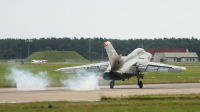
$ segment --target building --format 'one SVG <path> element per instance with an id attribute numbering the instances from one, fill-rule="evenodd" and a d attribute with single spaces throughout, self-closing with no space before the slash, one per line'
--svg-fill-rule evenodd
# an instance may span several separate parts
<path id="1" fill-rule="evenodd" d="M 186 53 L 182 52 L 156 52 L 153 57 L 153 61 L 156 62 L 198 62 L 198 57 L 196 53 L 194 52 L 184 52 Z"/>
<path id="2" fill-rule="evenodd" d="M 144 50 L 152 54 L 152 61 L 157 62 L 198 62 L 199 59 L 197 54 L 194 52 L 189 52 L 188 49 L 146 49 Z"/>
<path id="3" fill-rule="evenodd" d="M 151 53 L 152 55 L 153 57 L 155 53 L 158 52 L 189 52 L 188 49 L 145 49 L 145 51 Z"/>

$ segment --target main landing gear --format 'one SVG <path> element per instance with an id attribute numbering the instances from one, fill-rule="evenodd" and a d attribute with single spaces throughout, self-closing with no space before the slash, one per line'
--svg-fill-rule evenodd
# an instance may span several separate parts
<path id="1" fill-rule="evenodd" d="M 143 88 L 143 82 L 139 80 L 144 78 L 142 77 L 144 76 L 137 76 L 138 84 L 139 88 Z"/>
<path id="2" fill-rule="evenodd" d="M 110 82 L 110 87 L 111 89 L 115 86 L 114 85 L 115 80 L 111 81 Z"/>
<path id="3" fill-rule="evenodd" d="M 143 79 L 143 74 L 141 74 L 137 76 L 137 79 L 138 83 L 137 83 L 139 87 L 139 88 L 143 88 L 143 82 L 139 80 L 142 79 Z M 110 80 L 110 88 L 113 89 L 115 84 L 114 85 L 115 81 L 116 80 L 112 80 L 111 82 Z M 121 80 L 124 81 L 124 79 Z"/>

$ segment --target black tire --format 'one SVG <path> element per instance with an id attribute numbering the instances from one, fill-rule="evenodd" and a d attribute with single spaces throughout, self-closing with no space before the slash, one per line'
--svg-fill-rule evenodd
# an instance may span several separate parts
<path id="1" fill-rule="evenodd" d="M 139 81 L 139 88 L 143 88 L 143 82 L 141 81 Z"/>
<path id="2" fill-rule="evenodd" d="M 114 81 L 111 81 L 110 84 L 110 88 L 113 89 L 114 85 Z"/>

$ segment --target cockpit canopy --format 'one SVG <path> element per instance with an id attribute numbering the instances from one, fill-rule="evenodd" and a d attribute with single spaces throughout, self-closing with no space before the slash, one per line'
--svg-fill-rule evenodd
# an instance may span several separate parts
<path id="1" fill-rule="evenodd" d="M 139 54 L 145 50 L 141 48 L 137 48 L 132 52 L 136 52 L 134 53 Z"/>

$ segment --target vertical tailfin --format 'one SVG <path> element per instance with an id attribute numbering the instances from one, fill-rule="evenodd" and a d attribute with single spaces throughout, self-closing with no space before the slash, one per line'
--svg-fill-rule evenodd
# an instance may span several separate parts
<path id="1" fill-rule="evenodd" d="M 112 45 L 109 41 L 105 41 L 107 42 L 104 42 L 104 46 L 106 50 L 110 63 L 111 67 L 111 69 L 115 69 L 117 67 L 117 63 L 119 63 L 120 57 L 117 53 Z"/>

